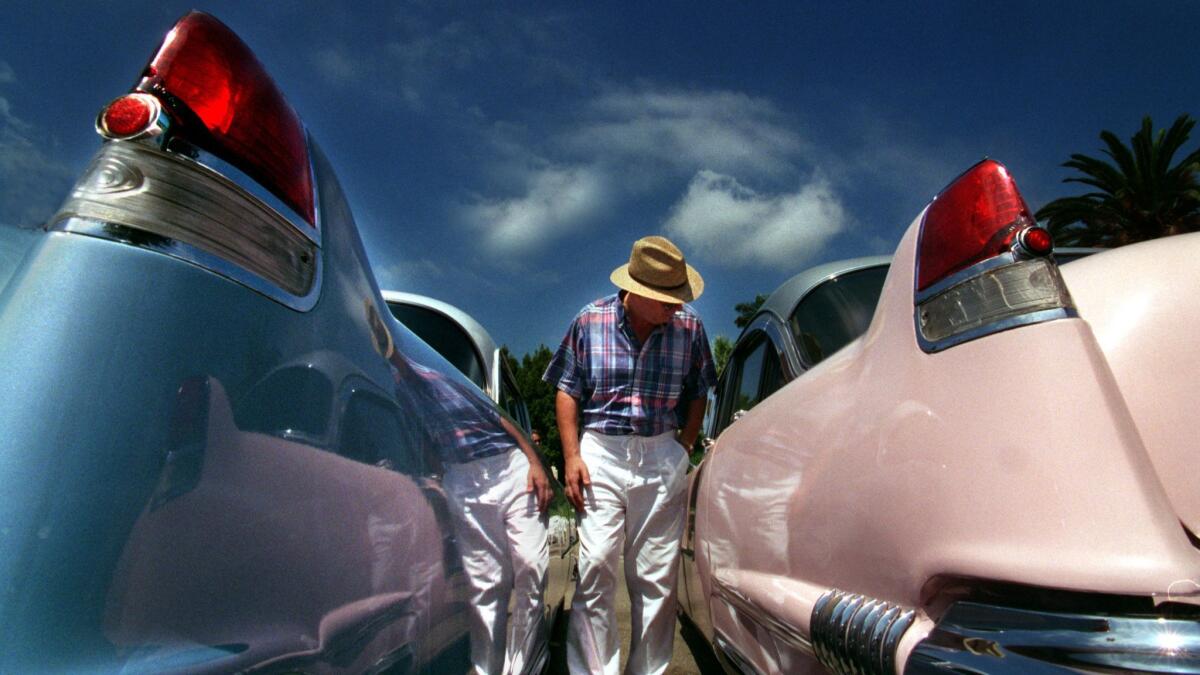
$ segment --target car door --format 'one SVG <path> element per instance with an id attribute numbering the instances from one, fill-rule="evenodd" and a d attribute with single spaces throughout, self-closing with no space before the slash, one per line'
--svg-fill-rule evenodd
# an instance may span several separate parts
<path id="1" fill-rule="evenodd" d="M 713 429 L 723 429 L 781 386 L 792 371 L 786 360 L 785 334 L 775 318 L 760 317 L 739 341 L 720 381 L 715 402 Z M 706 463 L 702 461 L 692 474 L 689 488 L 687 517 L 681 549 L 681 573 L 679 601 L 698 629 L 711 639 L 707 600 L 701 587 L 695 560 L 695 530 L 699 489 L 705 474 Z"/>

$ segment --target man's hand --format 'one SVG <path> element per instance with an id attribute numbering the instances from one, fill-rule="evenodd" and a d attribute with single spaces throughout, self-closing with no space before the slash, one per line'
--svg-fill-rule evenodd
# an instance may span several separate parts
<path id="1" fill-rule="evenodd" d="M 527 480 L 527 493 L 531 493 L 536 494 L 539 509 L 542 513 L 546 511 L 552 497 L 552 489 L 548 478 L 540 462 L 535 461 L 531 462 Z"/>
<path id="2" fill-rule="evenodd" d="M 565 458 L 565 492 L 568 500 L 580 514 L 585 511 L 584 500 L 584 489 L 591 486 L 589 471 L 582 458 L 577 455 Z"/>

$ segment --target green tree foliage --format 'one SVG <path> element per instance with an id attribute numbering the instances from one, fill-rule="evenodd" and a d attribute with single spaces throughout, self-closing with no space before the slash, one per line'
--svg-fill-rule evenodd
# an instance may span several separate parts
<path id="1" fill-rule="evenodd" d="M 733 343 L 731 339 L 723 335 L 719 335 L 712 342 L 711 349 L 718 377 L 722 373 L 728 361 L 733 349 Z"/>
<path id="2" fill-rule="evenodd" d="M 1062 166 L 1078 171 L 1082 175 L 1063 179 L 1069 183 L 1078 183 L 1092 187 L 1095 191 L 1078 196 L 1057 199 L 1043 206 L 1036 215 L 1039 221 L 1044 219 L 1059 245 L 1116 246 L 1174 234 L 1200 231 L 1200 150 L 1193 151 L 1172 167 L 1171 163 L 1175 154 L 1187 141 L 1196 120 L 1182 114 L 1167 130 L 1160 130 L 1154 135 L 1151 117 L 1144 118 L 1140 130 L 1131 138 L 1131 146 L 1127 147 L 1110 131 L 1102 131 L 1100 137 L 1106 146 L 1103 151 L 1113 162 L 1074 153 Z"/>
<path id="3" fill-rule="evenodd" d="M 739 328 L 744 328 L 749 325 L 755 314 L 768 297 L 763 294 L 757 294 L 754 300 L 750 302 L 744 302 L 736 304 L 734 308 L 737 313 L 735 320 L 735 325 Z"/>
<path id="4" fill-rule="evenodd" d="M 533 428 L 539 432 L 542 438 L 541 449 L 551 466 L 561 465 L 562 459 L 561 442 L 554 412 L 555 387 L 540 379 L 553 355 L 550 349 L 542 343 L 531 353 L 527 353 L 518 361 L 506 346 L 502 348 L 502 354 L 508 363 L 518 387 L 526 400 Z"/>

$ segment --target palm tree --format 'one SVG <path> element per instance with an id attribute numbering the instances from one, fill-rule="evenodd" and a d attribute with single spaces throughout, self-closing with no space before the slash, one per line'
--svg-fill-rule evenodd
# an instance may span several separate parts
<path id="1" fill-rule="evenodd" d="M 1112 132 L 1105 130 L 1099 135 L 1107 147 L 1103 152 L 1116 164 L 1081 154 L 1074 154 L 1062 166 L 1079 171 L 1083 176 L 1067 178 L 1063 182 L 1085 184 L 1098 190 L 1084 195 L 1057 199 L 1043 206 L 1036 214 L 1038 220 L 1044 219 L 1059 245 L 1116 246 L 1164 236 L 1200 230 L 1200 150 L 1194 151 L 1172 167 L 1171 162 L 1174 155 L 1187 141 L 1195 121 L 1185 114 L 1176 119 L 1169 129 L 1153 135 L 1151 117 L 1144 117 L 1140 130 L 1131 138 L 1131 147 L 1125 146 Z"/>

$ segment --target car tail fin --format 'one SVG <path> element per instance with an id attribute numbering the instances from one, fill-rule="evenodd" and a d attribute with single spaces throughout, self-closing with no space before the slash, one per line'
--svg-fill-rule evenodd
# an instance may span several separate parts
<path id="1" fill-rule="evenodd" d="M 300 120 L 249 48 L 228 27 L 207 14 L 192 11 L 177 22 L 153 55 L 133 90 L 105 106 L 97 117 L 96 130 L 107 140 L 54 219 L 54 228 L 154 249 L 193 263 L 249 287 L 301 312 L 315 305 L 321 281 L 321 225 L 308 135 Z"/>
<path id="2" fill-rule="evenodd" d="M 1000 330 L 1075 315 L 1073 304 L 1052 257 L 1053 243 L 1049 233 L 1037 225 L 1008 170 L 995 160 L 985 159 L 966 171 L 935 197 L 924 214 L 917 247 L 915 294 L 917 338 L 925 352 L 935 352 Z"/>

